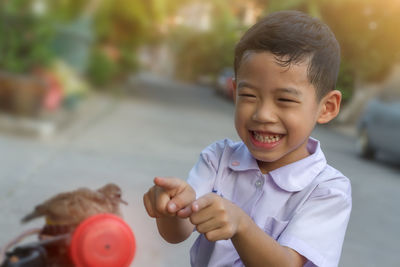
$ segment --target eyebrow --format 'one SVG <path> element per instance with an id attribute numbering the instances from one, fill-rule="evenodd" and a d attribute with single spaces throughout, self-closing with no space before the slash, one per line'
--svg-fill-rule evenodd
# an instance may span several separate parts
<path id="1" fill-rule="evenodd" d="M 290 87 L 288 88 L 277 88 L 276 91 L 279 91 L 284 93 L 288 93 L 299 97 L 300 96 L 303 94 L 298 90 L 294 88 L 290 88 Z"/>
<path id="2" fill-rule="evenodd" d="M 244 87 L 256 89 L 260 89 L 258 87 L 251 84 L 245 81 L 240 81 L 237 86 L 238 89 L 240 89 Z"/>
<path id="3" fill-rule="evenodd" d="M 278 88 L 274 91 L 276 91 L 284 93 L 288 93 L 296 96 L 299 97 L 302 95 L 301 91 L 298 90 L 294 88 L 290 87 L 286 88 Z M 239 90 L 240 89 L 244 87 L 256 89 L 260 89 L 258 87 L 251 84 L 245 81 L 240 81 L 237 86 Z"/>

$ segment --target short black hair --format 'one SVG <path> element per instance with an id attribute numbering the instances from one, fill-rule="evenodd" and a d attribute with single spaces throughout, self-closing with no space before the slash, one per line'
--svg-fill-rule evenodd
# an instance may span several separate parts
<path id="1" fill-rule="evenodd" d="M 272 13 L 261 20 L 254 25 L 245 33 L 237 44 L 235 48 L 234 68 L 236 77 L 244 55 L 247 51 L 262 52 L 270 52 L 276 56 L 277 62 L 283 66 L 289 66 L 293 63 L 297 63 L 308 58 L 310 59 L 307 75 L 310 83 L 316 88 L 316 93 L 319 100 L 329 92 L 335 88 L 340 65 L 340 47 L 333 33 L 327 25 L 319 20 L 299 11 L 280 11 Z"/>

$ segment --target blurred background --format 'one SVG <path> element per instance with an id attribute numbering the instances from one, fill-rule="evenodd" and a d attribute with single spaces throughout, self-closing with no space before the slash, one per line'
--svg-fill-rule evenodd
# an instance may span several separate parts
<path id="1" fill-rule="evenodd" d="M 36 205 L 54 194 L 84 186 L 95 189 L 108 182 L 119 183 L 130 205 L 124 208 L 124 216 L 136 234 L 139 250 L 132 266 L 189 266 L 189 249 L 195 237 L 178 245 L 167 245 L 158 235 L 154 221 L 146 216 L 142 203 L 142 195 L 151 185 L 155 175 L 186 177 L 202 149 L 213 142 L 227 137 L 238 140 L 233 125 L 232 79 L 234 46 L 244 32 L 259 19 L 273 11 L 291 9 L 301 10 L 321 19 L 331 27 L 341 45 L 342 63 L 337 87 L 343 94 L 342 110 L 338 118 L 327 126 L 318 126 L 312 135 L 320 140 L 329 162 L 351 179 L 353 187 L 353 212 L 345 242 L 340 266 L 399 266 L 398 248 L 400 217 L 398 206 L 400 202 L 400 105 L 400 19 L 400 1 L 395 0 L 170 0 L 0 0 L 0 150 L 0 211 L 0 247 L 26 228 L 43 225 L 42 220 L 21 226 L 19 220 Z"/>

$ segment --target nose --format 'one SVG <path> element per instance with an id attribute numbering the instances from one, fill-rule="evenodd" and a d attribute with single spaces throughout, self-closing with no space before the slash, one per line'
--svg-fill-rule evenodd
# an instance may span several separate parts
<path id="1" fill-rule="evenodd" d="M 278 118 L 275 111 L 273 107 L 273 105 L 266 103 L 260 103 L 255 110 L 252 116 L 252 119 L 260 123 L 274 123 L 278 121 Z"/>

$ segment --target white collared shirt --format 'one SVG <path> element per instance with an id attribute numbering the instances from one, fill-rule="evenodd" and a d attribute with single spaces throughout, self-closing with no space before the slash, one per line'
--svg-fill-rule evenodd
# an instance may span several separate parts
<path id="1" fill-rule="evenodd" d="M 188 183 L 196 190 L 197 199 L 207 193 L 214 192 L 231 201 L 244 210 L 264 232 L 276 240 L 283 246 L 291 247 L 309 260 L 304 266 L 337 266 L 339 261 L 345 233 L 351 210 L 351 188 L 350 181 L 341 173 L 327 164 L 323 153 L 317 140 L 310 137 L 307 148 L 310 153 L 308 157 L 274 170 L 266 174 L 262 174 L 256 162 L 243 142 L 234 142 L 228 139 L 214 143 L 201 152 L 200 158 L 189 174 Z M 210 242 L 205 239 L 204 235 L 200 235 L 191 249 L 191 263 L 193 267 L 200 267 L 243 266 L 239 256 L 230 240 L 222 240 L 215 242 Z"/>

